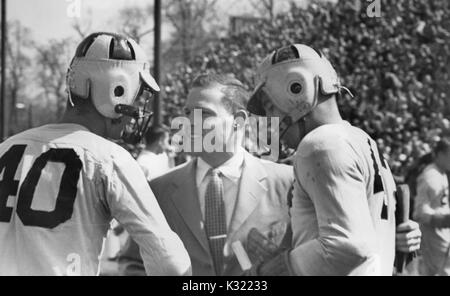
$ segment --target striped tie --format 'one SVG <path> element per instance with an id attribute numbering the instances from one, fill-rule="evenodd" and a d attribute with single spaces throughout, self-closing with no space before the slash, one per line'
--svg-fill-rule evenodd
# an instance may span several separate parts
<path id="1" fill-rule="evenodd" d="M 210 169 L 208 173 L 210 180 L 207 186 L 205 197 L 205 228 L 209 243 L 211 253 L 213 258 L 216 275 L 220 275 L 222 274 L 224 258 L 224 245 L 226 240 L 227 234 L 225 207 L 223 199 L 223 184 L 220 172 L 217 170 Z"/>

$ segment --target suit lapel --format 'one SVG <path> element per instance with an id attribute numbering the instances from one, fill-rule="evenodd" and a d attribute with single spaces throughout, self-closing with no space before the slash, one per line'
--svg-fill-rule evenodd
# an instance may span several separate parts
<path id="1" fill-rule="evenodd" d="M 267 193 L 267 188 L 261 183 L 267 176 L 265 169 L 262 165 L 259 160 L 252 156 L 247 152 L 245 152 L 244 164 L 237 201 L 236 201 L 229 231 L 229 238 L 231 238 L 233 233 L 235 233 L 243 224 L 254 210 L 260 201 Z"/>
<path id="2" fill-rule="evenodd" d="M 195 179 L 196 171 L 196 160 L 189 163 L 181 173 L 181 176 L 174 181 L 175 188 L 173 192 L 170 196 L 174 202 L 175 206 L 189 228 L 205 250 L 209 253 L 209 248 L 206 236 L 203 227 L 203 222 Z"/>

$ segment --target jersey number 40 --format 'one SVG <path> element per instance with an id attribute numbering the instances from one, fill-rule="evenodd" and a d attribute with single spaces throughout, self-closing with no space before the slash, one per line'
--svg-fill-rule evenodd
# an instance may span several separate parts
<path id="1" fill-rule="evenodd" d="M 19 181 L 14 180 L 16 171 L 26 149 L 26 145 L 13 145 L 0 159 L 0 176 L 3 171 L 3 177 L 0 181 L 0 222 L 10 223 L 13 212 L 13 208 L 7 206 L 8 197 L 18 195 L 17 207 L 16 211 L 18 216 L 24 225 L 40 227 L 51 229 L 70 219 L 72 215 L 77 191 L 77 185 L 80 174 L 82 163 L 78 156 L 73 149 L 61 148 L 52 148 L 38 157 L 33 164 L 30 170 L 23 181 L 19 190 Z M 34 194 L 43 169 L 48 162 L 59 162 L 65 164 L 65 168 L 63 172 L 54 210 L 49 212 L 45 211 L 33 210 L 31 207 Z"/>

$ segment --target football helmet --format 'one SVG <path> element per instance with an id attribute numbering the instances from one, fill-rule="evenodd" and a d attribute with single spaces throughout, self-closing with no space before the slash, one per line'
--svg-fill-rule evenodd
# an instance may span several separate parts
<path id="1" fill-rule="evenodd" d="M 144 108 L 138 108 L 132 105 L 145 90 L 152 94 L 161 90 L 150 73 L 150 65 L 143 50 L 134 40 L 118 34 L 103 32 L 98 32 L 90 35 L 83 40 L 76 49 L 75 55 L 70 64 L 67 74 L 67 89 L 70 102 L 73 106 L 72 95 L 86 99 L 90 98 L 100 114 L 107 118 L 116 119 L 124 115 L 133 118 L 134 128 L 124 131 L 123 139 L 131 143 L 140 141 L 148 126 L 151 114 L 147 108 L 149 97 L 145 98 Z"/>
<path id="2" fill-rule="evenodd" d="M 257 85 L 248 103 L 247 107 L 248 111 L 256 115 L 265 116 L 264 103 L 268 100 L 285 115 L 280 119 L 282 125 L 289 125 L 298 121 L 310 112 L 317 106 L 319 94 L 325 95 L 329 95 L 337 93 L 342 89 L 349 90 L 340 84 L 339 77 L 329 61 L 321 52 L 302 44 L 293 44 L 279 49 L 268 55 L 262 62 L 258 68 L 256 79 Z"/>

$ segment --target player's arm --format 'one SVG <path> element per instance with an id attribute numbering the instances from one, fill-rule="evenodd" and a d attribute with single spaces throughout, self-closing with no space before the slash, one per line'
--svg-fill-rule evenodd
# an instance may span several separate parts
<path id="1" fill-rule="evenodd" d="M 433 184 L 432 176 L 425 175 L 418 180 L 417 189 L 417 194 L 415 203 L 414 216 L 415 219 L 422 224 L 429 225 L 438 228 L 443 228 L 450 227 L 450 214 L 447 212 L 442 212 L 441 210 L 433 209 L 431 205 L 431 200 L 435 198 L 439 194 L 436 190 Z"/>
<path id="2" fill-rule="evenodd" d="M 191 275 L 191 265 L 189 256 L 183 244 L 179 238 L 170 228 L 158 204 L 154 195 L 137 163 L 130 156 L 130 160 L 126 163 L 116 163 L 110 177 L 107 198 L 108 205 L 113 216 L 124 226 L 135 242 L 139 245 L 146 272 L 149 275 Z"/>
<path id="3" fill-rule="evenodd" d="M 373 247 L 375 243 L 376 237 L 367 201 L 366 187 L 362 169 L 358 166 L 356 153 L 345 143 L 335 143 L 328 147 L 312 151 L 309 156 L 296 158 L 296 175 L 300 185 L 308 194 L 314 204 L 319 228 L 319 237 L 299 246 L 291 251 L 289 256 L 292 269 L 298 275 L 347 275 L 362 264 L 374 259 Z"/>

